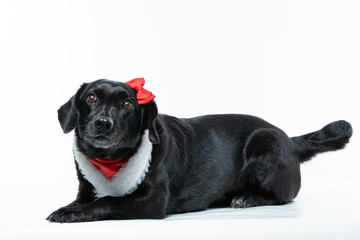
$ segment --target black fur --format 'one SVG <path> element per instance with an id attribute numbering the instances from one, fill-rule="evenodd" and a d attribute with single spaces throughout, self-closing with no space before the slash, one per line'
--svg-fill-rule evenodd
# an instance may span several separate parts
<path id="1" fill-rule="evenodd" d="M 334 122 L 315 132 L 298 137 L 290 138 L 280 129 L 259 118 L 246 115 L 210 115 L 187 119 L 180 119 L 166 115 L 158 114 L 156 105 L 154 101 L 144 105 L 138 105 L 136 101 L 136 92 L 125 84 L 106 80 L 99 80 L 92 83 L 84 84 L 74 96 L 58 110 L 60 124 L 66 134 L 75 128 L 79 149 L 91 157 L 108 157 L 112 159 L 130 156 L 136 152 L 145 129 L 149 129 L 149 140 L 153 143 L 152 160 L 149 171 L 144 180 L 134 192 L 124 197 L 104 197 L 96 200 L 92 185 L 82 175 L 76 163 L 80 188 L 75 202 L 52 213 L 47 219 L 53 222 L 74 222 L 113 219 L 163 218 L 169 214 L 203 210 L 211 206 L 230 206 L 234 208 L 288 203 L 296 197 L 300 188 L 300 163 L 308 160 L 318 153 L 342 149 L 352 135 L 351 125 L 345 121 Z M 97 131 L 93 123 L 97 117 L 105 117 L 114 121 L 114 128 L 106 133 Z M 86 99 L 89 94 L 95 94 L 99 100 L 96 104 L 87 104 Z M 122 109 L 122 103 L 127 100 L 133 102 L 134 106 L 131 110 Z"/>

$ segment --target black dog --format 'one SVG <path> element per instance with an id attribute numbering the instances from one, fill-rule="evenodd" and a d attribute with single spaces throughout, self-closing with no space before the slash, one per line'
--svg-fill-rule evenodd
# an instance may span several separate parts
<path id="1" fill-rule="evenodd" d="M 210 206 L 229 206 L 236 208 L 289 203 L 296 197 L 300 188 L 300 163 L 307 161 L 317 153 L 341 149 L 348 143 L 352 133 L 351 125 L 345 121 L 337 121 L 329 124 L 318 131 L 301 136 L 290 138 L 280 129 L 259 118 L 246 115 L 212 115 L 186 119 L 180 119 L 158 113 L 153 94 L 143 88 L 144 79 L 135 79 L 125 84 L 107 80 L 100 80 L 82 85 L 75 95 L 59 109 L 58 116 L 62 128 L 66 134 L 75 129 L 74 148 L 75 163 L 80 184 L 76 201 L 52 213 L 47 219 L 52 222 L 79 222 L 112 219 L 132 219 L 145 218 L 160 219 L 170 214 L 204 210 Z"/>

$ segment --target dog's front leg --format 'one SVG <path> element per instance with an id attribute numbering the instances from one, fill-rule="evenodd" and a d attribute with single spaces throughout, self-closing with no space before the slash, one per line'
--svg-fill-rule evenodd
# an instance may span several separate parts
<path id="1" fill-rule="evenodd" d="M 136 197 L 131 194 L 124 197 L 111 197 L 109 196 L 98 199 L 90 203 L 84 205 L 61 208 L 53 213 L 47 219 L 52 222 L 58 222 L 62 223 L 67 222 L 84 222 L 101 220 L 120 219 L 160 219 L 165 217 L 167 205 L 167 194 L 163 192 L 157 192 L 145 197 Z"/>

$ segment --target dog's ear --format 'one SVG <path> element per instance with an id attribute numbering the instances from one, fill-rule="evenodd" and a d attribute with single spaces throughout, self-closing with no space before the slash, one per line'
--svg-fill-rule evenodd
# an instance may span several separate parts
<path id="1" fill-rule="evenodd" d="M 150 102 L 146 104 L 145 103 L 142 113 L 142 120 L 143 128 L 149 130 L 149 140 L 154 144 L 158 144 L 160 143 L 160 139 L 159 135 L 161 132 L 161 127 L 158 118 L 158 110 L 155 102 L 154 100 Z"/>
<path id="2" fill-rule="evenodd" d="M 64 132 L 64 133 L 68 133 L 72 131 L 75 128 L 78 121 L 79 114 L 75 103 L 75 95 L 70 98 L 68 102 L 67 102 L 59 108 L 58 113 L 58 119 L 62 128 Z"/>
<path id="3" fill-rule="evenodd" d="M 59 108 L 58 113 L 58 119 L 62 128 L 64 132 L 64 133 L 68 133 L 75 129 L 79 119 L 79 115 L 78 108 L 76 102 L 79 99 L 80 95 L 83 91 L 87 84 L 85 83 L 83 84 L 82 84 L 80 88 L 75 95 L 70 98 L 66 103 Z"/>

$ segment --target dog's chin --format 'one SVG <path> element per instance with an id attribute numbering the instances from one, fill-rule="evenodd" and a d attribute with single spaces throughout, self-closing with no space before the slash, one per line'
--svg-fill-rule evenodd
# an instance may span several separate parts
<path id="1" fill-rule="evenodd" d="M 104 136 L 95 136 L 97 137 L 93 137 L 87 138 L 85 139 L 86 143 L 96 148 L 108 149 L 116 146 L 117 144 L 116 142 L 109 140 L 110 139 Z"/>

